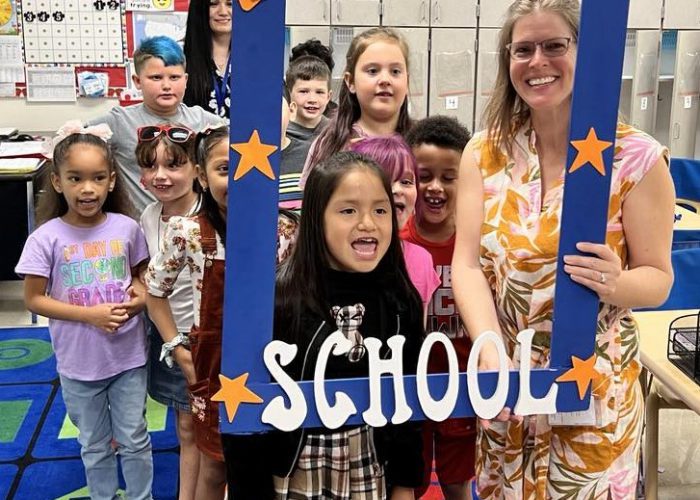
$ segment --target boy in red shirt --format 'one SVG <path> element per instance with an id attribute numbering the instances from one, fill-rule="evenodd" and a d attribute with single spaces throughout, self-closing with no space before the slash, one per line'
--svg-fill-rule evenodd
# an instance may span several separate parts
<path id="1" fill-rule="evenodd" d="M 406 140 L 411 147 L 418 163 L 418 198 L 415 215 L 410 218 L 401 232 L 402 239 L 424 247 L 432 256 L 441 284 L 434 294 L 428 308 L 426 332 L 442 332 L 449 336 L 457 352 L 460 371 L 465 371 L 471 343 L 463 328 L 454 302 L 451 281 L 451 264 L 455 241 L 455 213 L 458 171 L 462 152 L 470 138 L 469 131 L 454 118 L 442 116 L 432 116 L 418 122 L 407 134 Z M 447 500 L 470 499 L 469 481 L 474 475 L 476 428 L 475 418 L 447 419 L 441 423 L 426 421 L 424 428 L 424 455 L 426 467 L 423 487 L 415 492 L 417 497 L 423 495 L 429 486 L 434 453 L 436 471 L 444 495 Z M 446 372 L 448 367 L 445 351 L 436 346 L 429 361 L 429 370 L 434 373 Z"/>

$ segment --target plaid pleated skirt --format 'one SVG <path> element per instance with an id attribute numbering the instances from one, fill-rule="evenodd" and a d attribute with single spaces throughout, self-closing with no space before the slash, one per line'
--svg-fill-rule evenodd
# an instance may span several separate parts
<path id="1" fill-rule="evenodd" d="M 295 470 L 291 476 L 286 478 L 274 477 L 275 499 L 280 500 L 378 500 L 386 498 L 383 467 L 378 463 L 371 430 L 367 425 L 349 430 L 335 433 L 312 434 L 307 436 Z"/>

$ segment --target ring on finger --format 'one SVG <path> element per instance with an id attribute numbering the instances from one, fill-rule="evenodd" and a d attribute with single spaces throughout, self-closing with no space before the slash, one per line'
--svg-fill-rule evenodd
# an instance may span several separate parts
<path id="1" fill-rule="evenodd" d="M 607 280 L 605 273 L 601 272 L 600 273 L 600 278 L 599 280 L 601 284 L 605 284 Z"/>

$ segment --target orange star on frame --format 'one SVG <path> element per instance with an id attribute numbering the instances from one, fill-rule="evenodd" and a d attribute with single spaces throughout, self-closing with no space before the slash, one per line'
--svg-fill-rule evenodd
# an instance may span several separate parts
<path id="1" fill-rule="evenodd" d="M 597 356 L 594 354 L 586 360 L 582 360 L 573 355 L 572 357 L 573 367 L 556 379 L 557 382 L 576 382 L 580 398 L 582 401 L 588 388 L 592 381 L 601 374 L 594 368 Z"/>
<path id="2" fill-rule="evenodd" d="M 234 181 L 238 180 L 243 177 L 254 168 L 258 170 L 273 181 L 275 178 L 268 156 L 277 150 L 277 146 L 261 143 L 258 130 L 255 129 L 246 143 L 239 143 L 231 144 L 231 149 L 237 152 L 241 155 L 239 162 L 234 175 Z"/>
<path id="3" fill-rule="evenodd" d="M 247 12 L 253 9 L 261 0 L 239 0 L 239 3 L 242 9 L 243 10 Z"/>
<path id="4" fill-rule="evenodd" d="M 602 176 L 606 175 L 603 157 L 602 153 L 608 148 L 612 146 L 613 142 L 603 141 L 599 140 L 593 127 L 591 127 L 585 140 L 581 140 L 571 141 L 572 146 L 577 149 L 578 153 L 574 161 L 569 170 L 570 174 L 582 167 L 589 162 Z"/>
<path id="5" fill-rule="evenodd" d="M 219 378 L 221 385 L 221 389 L 211 397 L 211 401 L 218 402 L 224 402 L 229 422 L 233 421 L 238 408 L 241 403 L 247 403 L 260 404 L 264 400 L 245 386 L 248 378 L 249 373 L 245 373 L 233 379 L 231 379 L 219 373 Z"/>

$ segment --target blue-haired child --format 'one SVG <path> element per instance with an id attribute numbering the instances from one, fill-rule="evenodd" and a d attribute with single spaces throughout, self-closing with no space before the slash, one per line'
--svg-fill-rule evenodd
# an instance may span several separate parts
<path id="1" fill-rule="evenodd" d="M 189 107 L 182 103 L 187 81 L 186 64 L 184 53 L 178 43 L 166 36 L 156 36 L 142 41 L 133 56 L 136 73 L 133 77 L 133 82 L 143 95 L 143 100 L 141 104 L 124 107 L 115 106 L 107 115 L 88 121 L 90 125 L 106 123 L 114 133 L 110 142 L 115 149 L 116 160 L 125 182 L 125 186 L 138 214 L 142 212 L 146 206 L 157 200 L 141 186 L 141 173 L 135 154 L 137 143 L 137 129 L 147 125 L 157 125 L 165 123 L 179 123 L 197 132 L 209 126 L 215 126 L 226 124 L 225 120 L 197 106 Z"/>

